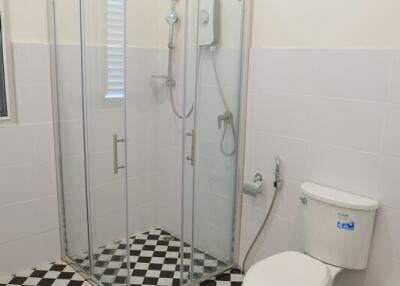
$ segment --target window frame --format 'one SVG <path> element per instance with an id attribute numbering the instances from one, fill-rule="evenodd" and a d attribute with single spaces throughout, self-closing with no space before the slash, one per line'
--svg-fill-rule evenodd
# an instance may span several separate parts
<path id="1" fill-rule="evenodd" d="M 7 29 L 6 24 L 4 12 L 4 4 L 0 2 L 0 21 L 1 37 L 2 53 L 1 55 L 3 59 L 4 86 L 6 95 L 5 96 L 7 112 L 7 116 L 0 116 L 0 123 L 2 122 L 9 121 L 13 119 L 13 111 L 11 107 L 11 94 L 10 79 L 9 72 L 10 74 L 9 64 L 9 60 L 7 56 L 8 54 L 8 45 L 6 29 Z"/>

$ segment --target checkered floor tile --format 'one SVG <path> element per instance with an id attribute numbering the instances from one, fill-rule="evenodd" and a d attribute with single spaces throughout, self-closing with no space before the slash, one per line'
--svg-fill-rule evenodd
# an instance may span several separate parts
<path id="1" fill-rule="evenodd" d="M 179 286 L 181 270 L 180 247 L 180 241 L 161 229 L 156 229 L 135 236 L 129 239 L 130 255 L 130 285 L 135 286 L 143 285 L 154 286 Z M 0 286 L 18 285 L 29 286 L 87 286 L 91 285 L 70 266 L 63 262 L 56 262 L 45 266 L 38 267 L 30 271 L 0 280 Z M 119 285 L 126 285 L 127 265 L 125 254 L 126 244 L 120 243 L 115 243 L 103 248 L 95 255 L 94 272 L 97 279 L 101 281 L 104 286 Z M 209 274 L 227 265 L 200 251 L 194 250 L 193 261 L 193 273 L 195 279 Z M 238 286 L 242 284 L 243 276 L 239 270 L 234 269 L 225 273 L 218 275 L 213 279 L 202 282 L 200 286 Z M 184 245 L 183 273 L 187 278 L 191 262 L 191 249 L 190 245 Z M 82 265 L 88 265 L 87 257 L 77 261 Z"/>
<path id="2" fill-rule="evenodd" d="M 15 286 L 19 285 L 28 286 L 37 286 L 41 285 L 46 286 L 92 286 L 89 282 L 85 281 L 83 277 L 78 274 L 74 269 L 63 262 L 56 262 L 45 266 L 36 268 L 28 272 L 18 274 L 6 279 L 0 280 L 0 286 Z M 240 271 L 241 270 L 233 269 L 231 271 L 218 275 L 213 279 L 202 282 L 199 286 L 241 286 L 243 280 L 243 276 Z M 159 285 L 171 286 L 171 284 L 166 284 L 160 283 Z"/>
<path id="3" fill-rule="evenodd" d="M 130 271 L 131 269 L 130 281 L 131 285 L 179 285 L 181 273 L 181 261 L 180 257 L 181 241 L 167 232 L 161 229 L 154 229 L 147 232 L 133 236 L 129 239 L 130 257 Z M 127 271 L 126 243 L 117 242 L 99 249 L 94 256 L 94 268 L 95 277 L 106 286 L 120 284 L 124 284 Z M 228 265 L 198 250 L 194 249 L 193 260 L 193 273 L 194 279 L 199 278 L 212 273 Z M 184 250 L 183 279 L 188 279 L 191 262 L 191 247 L 185 243 Z M 84 267 L 88 267 L 88 257 L 74 259 L 78 264 Z"/>
<path id="4" fill-rule="evenodd" d="M 200 286 L 241 286 L 243 281 L 244 276 L 240 270 L 238 269 L 233 269 L 229 271 L 218 275 L 213 279 L 207 280 L 200 283 Z"/>
<path id="5" fill-rule="evenodd" d="M 16 285 L 37 286 L 35 285 L 50 286 L 90 286 L 92 285 L 88 282 L 70 266 L 63 262 L 56 262 L 40 267 L 34 268 L 33 270 L 0 280 L 0 286 Z"/>

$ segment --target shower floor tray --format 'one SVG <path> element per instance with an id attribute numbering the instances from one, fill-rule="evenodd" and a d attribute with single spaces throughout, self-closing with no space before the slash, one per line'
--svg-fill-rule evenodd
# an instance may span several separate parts
<path id="1" fill-rule="evenodd" d="M 134 286 L 139 285 L 154 285 L 177 286 L 179 285 L 181 274 L 181 264 L 180 253 L 181 241 L 164 230 L 157 228 L 134 236 L 129 239 L 130 259 L 130 284 Z M 124 285 L 127 274 L 126 243 L 121 242 L 117 242 L 98 249 L 94 255 L 94 276 L 106 286 L 117 285 Z M 225 263 L 201 251 L 194 249 L 193 260 L 193 273 L 194 279 L 200 278 L 212 273 L 227 266 Z M 191 262 L 191 247 L 185 243 L 183 254 L 184 252 L 183 278 L 188 279 Z M 89 265 L 88 256 L 74 259 L 77 264 L 86 269 Z"/>

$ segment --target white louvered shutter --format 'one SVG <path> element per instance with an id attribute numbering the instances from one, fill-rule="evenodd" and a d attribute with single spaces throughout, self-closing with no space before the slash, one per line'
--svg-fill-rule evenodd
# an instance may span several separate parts
<path id="1" fill-rule="evenodd" d="M 119 98 L 124 97 L 125 64 L 124 66 L 125 57 L 124 40 L 125 42 L 124 29 L 124 0 L 108 0 L 107 15 L 107 28 L 108 26 L 107 35 L 108 46 L 107 53 L 107 67 L 108 75 L 107 98 Z"/>

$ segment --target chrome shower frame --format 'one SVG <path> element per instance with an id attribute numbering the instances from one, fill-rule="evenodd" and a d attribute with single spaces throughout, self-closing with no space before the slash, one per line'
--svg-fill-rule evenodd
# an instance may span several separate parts
<path id="1" fill-rule="evenodd" d="M 253 0 L 237 0 L 244 2 L 243 20 L 242 33 L 242 70 L 241 74 L 239 123 L 237 139 L 238 143 L 237 156 L 235 200 L 234 221 L 234 237 L 232 253 L 232 258 L 233 264 L 211 275 L 197 281 L 185 284 L 186 285 L 193 285 L 210 278 L 233 267 L 239 267 L 240 263 L 240 258 L 239 254 L 240 250 L 241 216 L 242 208 L 242 188 L 243 184 L 246 132 L 246 120 L 248 81 L 248 75 L 249 57 L 251 37 L 251 25 Z M 61 162 L 60 139 L 59 113 L 57 93 L 57 71 L 56 58 L 57 52 L 55 44 L 55 21 L 54 0 L 47 0 L 47 5 L 48 25 L 49 29 L 48 33 L 50 46 L 50 58 L 52 99 L 53 113 L 53 126 L 55 155 L 56 177 L 59 223 L 61 258 L 72 265 L 77 271 L 81 271 L 79 267 L 66 255 L 66 242 L 64 202 L 62 179 L 62 167 Z M 89 276 L 85 273 L 80 272 L 88 281 L 94 285 L 101 285 L 97 280 Z M 178 0 L 172 0 L 171 1 L 178 2 Z"/>
<path id="2" fill-rule="evenodd" d="M 243 194 L 242 190 L 244 181 L 245 157 L 246 129 L 248 89 L 249 68 L 252 28 L 253 6 L 253 0 L 238 0 L 240 1 L 244 1 L 244 8 L 242 20 L 242 34 L 241 38 L 242 46 L 241 81 L 240 88 L 240 102 L 239 119 L 237 139 L 238 144 L 237 151 L 236 189 L 235 198 L 234 223 L 235 221 L 234 230 L 233 257 L 234 267 L 239 268 L 241 264 L 240 261 L 243 257 L 240 257 L 241 235 L 241 225 Z"/>

